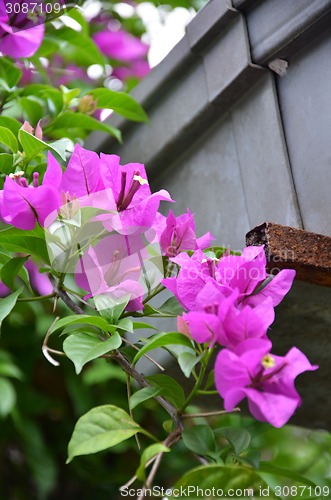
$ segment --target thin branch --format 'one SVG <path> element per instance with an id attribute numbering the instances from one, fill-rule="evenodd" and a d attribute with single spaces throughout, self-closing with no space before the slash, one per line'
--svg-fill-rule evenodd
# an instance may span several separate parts
<path id="1" fill-rule="evenodd" d="M 53 327 L 60 318 L 58 317 L 56 317 L 51 325 L 48 330 L 44 339 L 42 347 L 42 352 L 45 357 L 49 362 L 55 366 L 59 366 L 60 363 L 53 358 L 51 356 L 49 353 L 49 349 L 47 343 Z"/>
<path id="2" fill-rule="evenodd" d="M 61 298 L 61 299 L 67 306 L 69 308 L 76 314 L 85 314 L 84 310 L 69 297 L 66 291 L 59 287 L 55 280 L 51 275 L 50 278 L 53 285 L 54 291 L 57 296 Z"/>
<path id="3" fill-rule="evenodd" d="M 169 435 L 163 442 L 164 446 L 170 447 L 178 441 L 181 437 L 181 429 L 177 429 L 170 434 Z M 128 482 L 120 487 L 120 490 L 124 490 L 128 488 L 137 480 L 137 476 L 135 474 Z M 146 468 L 150 466 L 151 464 L 157 460 L 160 454 L 157 454 L 149 460 L 146 464 Z M 153 478 L 155 474 L 153 470 Z M 151 475 L 152 473 L 152 469 L 150 473 Z M 162 456 L 163 453 L 160 452 Z M 148 477 L 147 482 L 149 479 Z"/>
<path id="4" fill-rule="evenodd" d="M 19 298 L 18 297 L 17 302 L 25 302 L 40 301 L 47 300 L 56 296 L 56 293 L 54 292 L 52 293 L 47 295 L 37 296 L 25 298 Z"/>
<path id="5" fill-rule="evenodd" d="M 240 412 L 240 408 L 237 407 L 232 410 L 233 411 L 228 411 L 224 410 L 216 411 L 201 413 L 187 414 L 189 413 L 183 414 L 180 416 L 185 419 L 190 418 L 194 418 L 205 417 L 207 418 L 211 416 L 217 416 L 226 414 L 230 414 L 236 412 Z"/>
<path id="6" fill-rule="evenodd" d="M 150 387 L 149 382 L 145 379 L 143 375 L 141 374 L 133 367 L 130 364 L 123 355 L 119 351 L 115 351 L 112 356 L 121 366 L 125 372 L 129 374 L 133 378 L 143 387 Z M 167 412 L 174 422 L 176 426 L 182 429 L 183 427 L 181 420 L 176 408 L 167 400 L 161 396 L 155 396 L 154 398 Z"/>
<path id="7" fill-rule="evenodd" d="M 165 368 L 163 367 L 155 360 L 148 355 L 146 354 L 142 355 L 151 362 L 158 368 L 162 371 L 164 372 L 165 370 Z M 136 350 L 139 351 L 139 348 L 135 345 L 129 341 L 125 338 L 123 336 L 123 341 L 129 345 Z"/>
<path id="8" fill-rule="evenodd" d="M 130 417 L 133 419 L 133 413 L 130 406 L 130 401 L 132 393 L 131 392 L 131 379 L 129 374 L 127 372 L 126 374 L 126 378 L 127 394 L 128 404 Z M 138 435 L 136 434 L 135 433 L 135 438 L 139 452 L 141 448 L 141 447 Z"/>

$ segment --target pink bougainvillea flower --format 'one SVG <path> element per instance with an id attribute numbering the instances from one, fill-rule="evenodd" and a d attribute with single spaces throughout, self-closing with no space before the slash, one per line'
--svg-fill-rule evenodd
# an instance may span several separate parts
<path id="1" fill-rule="evenodd" d="M 114 67 L 113 70 L 112 75 L 120 80 L 124 81 L 130 78 L 142 79 L 149 73 L 151 69 L 149 63 L 145 60 L 141 60 L 139 61 L 133 61 L 124 66 L 125 65 Z"/>
<path id="2" fill-rule="evenodd" d="M 199 293 L 207 282 L 215 277 L 215 263 L 213 259 L 209 258 L 198 248 L 191 257 L 185 253 L 181 253 L 170 260 L 180 266 L 180 270 L 177 277 L 166 278 L 162 280 L 163 285 L 167 288 L 174 294 L 185 309 L 190 311 L 196 309 L 196 298 Z M 231 292 L 231 288 L 227 286 L 223 288 L 227 288 L 229 295 Z"/>
<path id="3" fill-rule="evenodd" d="M 61 198 L 59 192 L 59 187 L 61 182 L 62 172 L 61 168 L 49 153 L 48 160 L 48 166 L 41 185 L 39 185 L 39 175 L 36 171 L 33 175 L 33 185 L 28 185 L 23 171 L 17 172 L 6 177 L 3 190 L 0 193 L 0 210 L 2 219 L 7 223 L 12 225 L 20 229 L 30 230 L 35 227 L 37 221 L 42 227 L 49 214 L 57 210 L 61 204 Z"/>
<path id="4" fill-rule="evenodd" d="M 274 308 L 282 301 L 284 297 L 289 291 L 291 287 L 296 274 L 295 270 L 291 269 L 283 269 L 275 276 L 269 281 L 267 279 L 265 286 L 263 285 L 259 287 L 257 292 L 245 298 L 243 302 L 250 305 L 255 306 L 262 302 L 265 298 L 270 297 L 273 303 Z"/>
<path id="5" fill-rule="evenodd" d="M 128 62 L 136 61 L 146 57 L 149 49 L 148 45 L 144 43 L 138 38 L 130 34 L 123 30 L 114 31 L 104 30 L 93 35 L 93 39 L 96 44 L 104 55 L 117 60 Z"/>
<path id="6" fill-rule="evenodd" d="M 256 306 L 270 297 L 274 306 L 278 305 L 290 288 L 295 276 L 295 270 L 284 270 L 274 277 L 268 277 L 266 270 L 266 261 L 263 246 L 245 247 L 241 256 L 233 255 L 225 255 L 218 260 L 208 257 L 199 249 L 190 257 L 186 254 L 182 254 L 170 259 L 180 267 L 178 276 L 164 279 L 163 283 L 177 298 L 188 311 L 196 309 L 196 297 L 206 283 L 210 280 L 221 288 L 224 296 L 228 296 L 234 289 L 238 291 L 238 304 Z"/>
<path id="7" fill-rule="evenodd" d="M 196 239 L 194 216 L 187 208 L 187 212 L 177 217 L 176 218 L 171 209 L 166 219 L 164 216 L 163 227 L 161 227 L 159 236 L 161 248 L 165 256 L 174 257 L 182 251 L 201 249 L 209 247 L 211 241 L 215 238 L 208 232 L 200 238 Z"/>
<path id="8" fill-rule="evenodd" d="M 101 295 L 108 296 L 112 304 L 120 303 L 123 300 L 128 299 L 130 310 L 138 310 L 143 308 L 142 303 L 142 297 L 144 293 L 144 289 L 140 283 L 143 271 L 144 253 L 145 248 L 143 240 L 138 236 L 130 237 L 116 234 L 104 238 L 93 248 L 91 245 L 88 250 L 78 261 L 75 271 L 75 279 L 78 286 L 90 292 L 85 298 L 97 297 Z"/>
<path id="9" fill-rule="evenodd" d="M 145 229 L 152 226 L 161 201 L 172 201 L 168 191 L 162 190 L 152 194 L 150 190 L 144 165 L 137 163 L 129 163 L 124 166 L 120 165 L 120 157 L 116 155 L 101 154 L 100 159 L 96 153 L 86 150 L 77 144 L 63 177 L 60 189 L 71 197 L 83 198 L 92 194 L 99 194 L 93 197 L 94 206 L 114 212 L 113 216 L 107 218 L 111 220 L 110 224 L 104 223 L 106 228 L 110 230 L 114 229 L 119 232 L 133 232 L 140 228 Z M 89 203 L 87 198 L 83 204 Z"/>
<path id="10" fill-rule="evenodd" d="M 44 34 L 44 25 L 37 19 L 35 24 L 22 9 L 15 13 L 15 4 L 23 3 L 28 6 L 28 10 L 31 14 L 34 3 L 29 0 L 7 0 L 0 3 L 0 52 L 4 55 L 10 56 L 16 59 L 24 57 L 31 57 L 38 49 L 42 41 Z"/>
<path id="11" fill-rule="evenodd" d="M 283 357 L 270 354 L 271 342 L 263 339 L 251 339 L 239 344 L 235 352 L 224 348 L 218 355 L 215 365 L 215 384 L 218 391 L 224 400 L 224 406 L 227 411 L 232 411 L 235 406 L 245 398 L 247 398 L 250 412 L 258 420 L 269 423 L 275 427 L 281 427 L 286 424 L 301 403 L 301 399 L 294 386 L 294 380 L 301 373 L 317 369 L 317 365 L 312 365 L 301 351 L 294 347 Z"/>
<path id="12" fill-rule="evenodd" d="M 217 267 L 217 280 L 222 283 L 227 285 L 233 289 L 237 288 L 242 296 L 249 295 L 267 278 L 266 265 L 266 258 L 263 246 L 249 246 L 244 248 L 241 255 L 224 255 L 219 261 Z"/>
<path id="13" fill-rule="evenodd" d="M 239 292 L 235 289 L 230 295 L 215 283 L 209 281 L 197 295 L 196 304 L 196 310 L 183 315 L 183 319 L 186 323 L 190 333 L 193 339 L 200 343 L 209 342 L 212 346 L 216 342 L 230 349 L 234 349 L 240 343 L 250 338 L 265 338 L 267 330 L 274 320 L 274 311 L 271 299 L 269 298 L 262 302 L 257 307 L 253 308 L 247 305 L 241 306 L 237 301 Z"/>
<path id="14" fill-rule="evenodd" d="M 68 194 L 72 197 L 80 198 L 86 196 L 104 189 L 104 185 L 101 174 L 99 161 L 99 157 L 95 152 L 84 149 L 78 144 L 77 144 L 70 159 L 67 167 L 63 174 L 62 180 L 60 186 L 60 190 Z"/>
<path id="15" fill-rule="evenodd" d="M 146 59 L 149 48 L 149 46 L 136 37 L 123 30 L 113 31 L 108 29 L 97 33 L 92 37 L 94 41 L 104 55 L 110 58 L 123 63 L 123 65 L 115 66 L 113 70 L 113 76 L 122 80 L 126 80 L 130 78 L 135 78 L 140 79 L 147 75 L 150 70 L 150 67 Z"/>

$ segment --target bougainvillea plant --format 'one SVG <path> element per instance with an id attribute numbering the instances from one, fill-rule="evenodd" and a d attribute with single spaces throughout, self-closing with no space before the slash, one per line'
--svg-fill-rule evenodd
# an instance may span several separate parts
<path id="1" fill-rule="evenodd" d="M 135 473 L 119 491 L 122 496 L 131 496 L 135 483 L 137 498 L 143 498 L 154 484 L 166 455 L 177 456 L 179 443 L 201 464 L 168 484 L 167 496 L 181 488 L 183 496 L 199 496 L 195 489 L 185 490 L 188 486 L 213 484 L 225 490 L 251 488 L 252 496 L 267 488 L 270 498 L 278 498 L 276 476 L 307 488 L 315 488 L 316 484 L 304 476 L 267 464 L 250 445 L 251 433 L 237 425 L 215 427 L 214 420 L 240 411 L 242 401 L 247 400 L 249 411 L 256 421 L 278 428 L 286 425 L 302 401 L 294 385 L 296 377 L 304 372 L 316 370 L 303 353 L 293 346 L 285 356 L 274 355 L 268 334 L 275 317 L 275 308 L 291 288 L 296 273 L 290 269 L 280 271 L 276 276 L 268 276 L 264 247 L 247 247 L 240 253 L 218 247 L 212 234 L 197 236 L 193 214 L 189 211 L 176 216 L 174 201 L 166 190 L 152 192 L 144 165 L 136 163 L 123 164 L 116 154 L 98 154 L 82 147 L 89 130 L 99 130 L 120 139 L 120 131 L 101 121 L 96 111 L 106 108 L 137 121 L 148 120 L 144 111 L 130 95 L 92 84 L 85 67 L 98 63 L 107 77 L 109 58 L 118 60 L 113 73 L 124 81 L 129 76 L 143 76 L 148 70 L 146 60 L 147 45 L 122 29 L 112 33 L 98 17 L 90 33 L 88 23 L 80 11 L 72 9 L 65 13 L 81 27 L 73 30 L 57 16 L 45 26 L 41 23 L 18 30 L 14 23 L 31 23 L 22 2 L 11 2 L 10 9 L 21 7 L 19 20 L 3 4 L 0 8 L 0 93 L 2 113 L 0 117 L 0 167 L 2 182 L 0 193 L 0 323 L 10 324 L 20 306 L 35 307 L 46 321 L 42 323 L 43 339 L 37 338 L 38 356 L 59 373 L 68 358 L 74 365 L 67 374 L 67 384 L 74 395 L 72 380 L 90 373 L 102 362 L 102 370 L 118 374 L 121 396 L 113 400 L 112 390 L 106 392 L 107 401 L 78 414 L 68 447 L 67 463 L 113 448 L 119 453 L 126 442 L 133 442 L 140 457 L 134 465 Z M 12 415 L 16 427 L 28 442 L 12 379 L 22 379 L 22 372 L 4 350 L 0 357 L 0 413 L 3 418 Z M 81 80 L 80 88 L 74 88 L 68 74 L 55 75 L 57 69 L 67 68 L 70 59 L 72 76 Z M 54 482 L 45 483 L 40 480 L 40 498 L 46 498 Z M 25 422 L 37 442 L 40 437 L 29 416 Z M 142 407 L 157 417 L 140 419 Z M 159 320 L 169 322 L 159 332 Z M 31 459 L 31 470 L 40 471 Z M 168 214 L 160 213 L 161 202 Z M 65 86 L 57 79 L 66 76 Z M 22 79 L 28 79 L 29 85 L 22 85 Z"/>

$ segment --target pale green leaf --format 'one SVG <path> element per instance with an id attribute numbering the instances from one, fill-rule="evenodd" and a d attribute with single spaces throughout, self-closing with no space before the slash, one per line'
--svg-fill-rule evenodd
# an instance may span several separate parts
<path id="1" fill-rule="evenodd" d="M 73 334 L 66 338 L 63 344 L 63 349 L 69 359 L 74 363 L 76 372 L 78 374 L 80 373 L 84 365 L 90 361 L 99 357 L 121 346 L 122 340 L 119 334 L 116 333 L 106 340 L 101 340 L 98 336 L 82 332 L 79 333 Z"/>
<path id="2" fill-rule="evenodd" d="M 167 375 L 163 374 L 156 374 L 154 375 L 146 376 L 146 379 L 151 383 L 157 387 L 161 388 L 160 394 L 167 399 L 177 408 L 181 408 L 185 400 L 185 396 L 183 388 L 175 379 Z"/>
<path id="3" fill-rule="evenodd" d="M 67 463 L 71 462 L 74 457 L 81 455 L 86 455 L 96 453 L 114 446 L 131 437 L 139 432 L 144 432 L 142 428 L 123 410 L 113 405 L 105 405 L 94 408 L 81 417 L 76 424 L 74 431 L 68 446 L 68 458 Z"/>
<path id="4" fill-rule="evenodd" d="M 47 143 L 30 134 L 24 130 L 21 129 L 19 132 L 19 140 L 26 154 L 29 158 L 33 158 L 45 149 L 50 151 L 56 155 L 58 155 L 64 160 L 66 159 L 65 152 L 69 141 L 66 139 L 62 139 L 55 141 L 52 143 Z"/>
<path id="5" fill-rule="evenodd" d="M 3 417 L 7 416 L 10 413 L 14 406 L 16 401 L 16 394 L 12 383 L 4 378 L 0 377 L 0 416 Z"/>
<path id="6" fill-rule="evenodd" d="M 172 451 L 162 443 L 154 443 L 145 449 L 141 455 L 140 464 L 137 470 L 135 475 L 136 475 L 138 479 L 144 482 L 146 478 L 145 470 L 148 463 L 152 458 L 161 453 L 164 453 Z"/>
<path id="7" fill-rule="evenodd" d="M 81 315 L 72 315 L 61 319 L 55 323 L 51 330 L 51 333 L 70 325 L 91 325 L 101 329 L 105 332 L 108 332 L 112 325 L 109 325 L 105 319 L 99 316 Z"/>
<path id="8" fill-rule="evenodd" d="M 150 337 L 147 342 L 140 350 L 136 355 L 133 361 L 133 365 L 145 354 L 154 349 L 166 346 L 166 345 L 177 344 L 184 345 L 192 348 L 192 344 L 189 339 L 182 334 L 177 332 L 162 332 Z"/>
<path id="9" fill-rule="evenodd" d="M 1 329 L 2 322 L 10 313 L 14 307 L 16 303 L 17 299 L 22 292 L 22 288 L 19 289 L 8 296 L 4 298 L 0 298 L 0 327 Z"/>
<path id="10" fill-rule="evenodd" d="M 97 102 L 97 108 L 108 108 L 130 120 L 142 122 L 148 121 L 148 117 L 140 104 L 130 95 L 124 92 L 115 91 L 104 88 L 97 88 L 87 93 L 87 95 L 92 95 Z"/>
<path id="11" fill-rule="evenodd" d="M 46 263 L 49 263 L 49 258 L 45 241 L 43 228 L 37 227 L 33 230 L 28 231 L 12 227 L 0 230 L 0 245 L 8 251 L 24 253 L 39 257 Z"/>
<path id="12" fill-rule="evenodd" d="M 132 395 L 129 401 L 129 404 L 131 411 L 141 403 L 158 395 L 162 390 L 160 387 L 146 387 L 137 391 L 133 394 Z"/>
<path id="13" fill-rule="evenodd" d="M 9 289 L 13 289 L 15 284 L 15 280 L 17 275 L 25 263 L 29 259 L 29 255 L 24 257 L 14 257 L 10 259 L 7 263 L 3 265 L 0 272 L 0 276 L 1 280 Z"/>
<path id="14" fill-rule="evenodd" d="M 7 83 L 9 88 L 11 88 L 15 86 L 18 82 L 21 77 L 22 73 L 15 63 L 14 63 L 7 58 L 2 56 L 1 58 L 0 71 L 0 78 L 1 78 Z"/>
<path id="15" fill-rule="evenodd" d="M 251 437 L 250 433 L 246 430 L 241 428 L 233 427 L 222 427 L 215 430 L 215 434 L 223 436 L 230 444 L 234 451 L 237 456 L 243 451 L 247 449 L 251 441 Z"/>
<path id="16" fill-rule="evenodd" d="M 121 143 L 121 132 L 117 129 L 107 124 L 101 122 L 91 116 L 86 115 L 82 113 L 70 111 L 66 111 L 61 113 L 55 121 L 44 130 L 48 132 L 59 130 L 67 131 L 69 129 L 99 130 L 112 135 Z"/>
<path id="17" fill-rule="evenodd" d="M 183 352 L 179 354 L 177 359 L 180 367 L 182 371 L 187 378 L 189 378 L 191 374 L 194 367 L 198 364 L 200 360 L 204 357 L 205 353 L 203 353 L 198 356 L 197 355 L 193 349 L 192 350 L 191 352 Z"/>
<path id="18" fill-rule="evenodd" d="M 6 146 L 14 153 L 16 153 L 18 149 L 18 145 L 17 140 L 13 133 L 9 129 L 2 126 L 0 126 L 0 142 Z"/>
<path id="19" fill-rule="evenodd" d="M 13 170 L 13 155 L 8 153 L 0 153 L 0 172 L 6 175 L 9 175 Z"/>

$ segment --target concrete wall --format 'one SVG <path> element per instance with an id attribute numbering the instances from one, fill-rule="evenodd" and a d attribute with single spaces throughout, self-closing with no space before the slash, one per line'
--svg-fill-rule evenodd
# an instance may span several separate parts
<path id="1" fill-rule="evenodd" d="M 185 36 L 167 57 L 138 85 L 133 94 L 145 107 L 152 124 L 134 124 L 112 117 L 111 122 L 122 129 L 124 140 L 123 147 L 98 133 L 91 135 L 87 147 L 99 151 L 120 153 L 123 164 L 132 161 L 145 163 L 154 189 L 167 188 L 177 202 L 173 209 L 179 214 L 188 207 L 195 213 L 199 233 L 211 230 L 220 244 L 237 249 L 245 246 L 245 233 L 255 226 L 267 220 L 331 236 L 331 31 L 331 0 L 211 0 L 190 23 Z M 321 369 L 309 377 L 304 406 L 293 421 L 312 427 L 331 427 L 330 397 L 331 289 L 298 284 L 279 311 L 273 331 L 276 350 L 283 354 L 291 343 L 304 347 L 311 361 L 321 365 Z M 269 68 L 281 68 L 276 72 Z"/>

